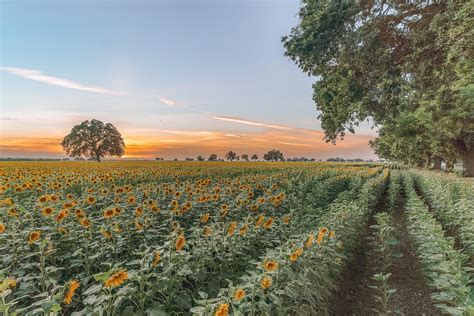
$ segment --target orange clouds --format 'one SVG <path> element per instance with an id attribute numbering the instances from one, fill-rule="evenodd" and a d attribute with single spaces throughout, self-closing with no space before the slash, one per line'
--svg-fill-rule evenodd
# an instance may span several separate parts
<path id="1" fill-rule="evenodd" d="M 344 141 L 340 141 L 335 145 L 326 143 L 323 139 L 323 132 L 305 129 L 291 129 L 285 130 L 267 128 L 260 132 L 244 133 L 232 133 L 217 131 L 182 131 L 138 128 L 125 130 L 122 134 L 125 139 L 126 149 L 125 159 L 152 159 L 156 157 L 164 157 L 168 159 L 177 158 L 182 159 L 199 155 L 208 156 L 214 152 L 221 157 L 229 150 L 236 151 L 239 155 L 244 153 L 251 154 L 256 153 L 260 156 L 269 150 L 275 148 L 280 150 L 288 157 L 298 157 L 305 156 L 325 159 L 332 156 L 371 158 L 375 158 L 367 142 L 375 136 L 365 135 L 348 135 Z M 65 156 L 60 144 L 62 136 L 23 137 L 13 136 L 2 136 L 0 147 L 0 156 L 13 157 L 54 157 Z"/>

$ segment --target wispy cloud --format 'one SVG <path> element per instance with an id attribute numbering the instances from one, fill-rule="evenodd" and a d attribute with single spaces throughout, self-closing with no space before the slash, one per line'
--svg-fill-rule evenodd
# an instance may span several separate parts
<path id="1" fill-rule="evenodd" d="M 51 76 L 45 75 L 40 70 L 27 69 L 12 67 L 0 67 L 0 70 L 23 78 L 40 82 L 47 84 L 59 86 L 66 88 L 96 93 L 102 94 L 122 96 L 127 95 L 127 93 L 119 91 L 112 90 L 101 87 L 90 86 L 75 82 L 67 79 Z"/>
<path id="2" fill-rule="evenodd" d="M 275 129 L 288 130 L 292 129 L 292 128 L 285 126 L 278 125 L 272 124 L 268 124 L 261 122 L 259 122 L 238 117 L 232 116 L 224 116 L 210 115 L 209 117 L 213 119 L 218 120 L 230 122 L 247 125 L 253 126 L 257 126 Z"/>
<path id="3" fill-rule="evenodd" d="M 170 106 L 179 106 L 179 104 L 175 101 L 167 98 L 161 97 L 160 100 L 162 103 Z"/>

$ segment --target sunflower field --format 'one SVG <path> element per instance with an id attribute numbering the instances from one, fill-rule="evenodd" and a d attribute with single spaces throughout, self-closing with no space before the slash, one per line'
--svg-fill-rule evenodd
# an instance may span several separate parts
<path id="1" fill-rule="evenodd" d="M 142 315 L 189 314 L 207 315 L 248 314 L 297 314 L 302 312 L 325 311 L 335 279 L 367 218 L 371 206 L 384 187 L 389 173 L 376 165 L 253 163 L 191 163 L 111 162 L 98 164 L 83 162 L 16 162 L 1 164 L 0 211 L 0 305 L 3 315 Z"/>

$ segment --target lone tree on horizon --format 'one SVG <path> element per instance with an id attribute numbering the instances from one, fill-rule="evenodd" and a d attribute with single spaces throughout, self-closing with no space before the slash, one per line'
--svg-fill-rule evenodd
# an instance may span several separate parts
<path id="1" fill-rule="evenodd" d="M 275 161 L 273 162 L 280 161 L 278 160 L 284 161 L 284 159 L 283 152 L 282 154 L 279 150 L 273 149 L 272 151 L 271 149 L 268 153 L 264 154 L 263 159 L 267 161 Z"/>
<path id="2" fill-rule="evenodd" d="M 125 152 L 125 145 L 120 133 L 111 123 L 104 123 L 93 118 L 91 121 L 87 120 L 74 126 L 69 134 L 64 139 L 61 144 L 69 157 L 80 157 L 82 156 L 94 158 L 98 162 L 107 155 L 114 156 L 122 156 Z"/>

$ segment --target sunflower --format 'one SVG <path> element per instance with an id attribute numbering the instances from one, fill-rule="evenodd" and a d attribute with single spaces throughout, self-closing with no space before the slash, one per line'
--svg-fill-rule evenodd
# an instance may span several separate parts
<path id="1" fill-rule="evenodd" d="M 244 224 L 242 228 L 240 228 L 239 233 L 240 236 L 245 236 L 248 230 L 248 224 Z"/>
<path id="2" fill-rule="evenodd" d="M 28 242 L 30 245 L 34 243 L 39 240 L 41 236 L 41 232 L 39 231 L 31 231 L 28 237 Z"/>
<path id="3" fill-rule="evenodd" d="M 217 316 L 225 316 L 229 315 L 229 305 L 224 303 L 225 304 L 220 304 L 214 315 Z"/>
<path id="4" fill-rule="evenodd" d="M 58 230 L 58 232 L 64 235 L 67 234 L 67 229 L 63 227 L 60 227 L 56 230 Z"/>
<path id="5" fill-rule="evenodd" d="M 290 261 L 294 262 L 298 260 L 299 256 L 303 253 L 303 249 L 301 248 L 297 248 L 290 256 Z"/>
<path id="6" fill-rule="evenodd" d="M 113 217 L 115 214 L 115 213 L 114 209 L 108 209 L 110 210 L 105 210 L 104 213 L 104 218 L 108 219 Z"/>
<path id="7" fill-rule="evenodd" d="M 134 204 L 136 202 L 136 198 L 132 196 L 128 197 L 128 203 L 130 204 Z"/>
<path id="8" fill-rule="evenodd" d="M 176 252 L 177 251 L 181 251 L 184 246 L 186 242 L 186 240 L 184 236 L 182 235 L 180 235 L 177 239 L 175 243 Z"/>
<path id="9" fill-rule="evenodd" d="M 263 263 L 263 267 L 266 272 L 272 272 L 278 269 L 278 263 L 276 261 L 272 260 L 267 260 Z"/>
<path id="10" fill-rule="evenodd" d="M 0 233 L 2 233 L 6 230 L 6 226 L 2 223 L 0 223 Z"/>
<path id="11" fill-rule="evenodd" d="M 86 199 L 86 203 L 90 205 L 93 205 L 96 201 L 96 199 L 92 196 L 88 196 Z"/>
<path id="12" fill-rule="evenodd" d="M 122 211 L 121 208 L 117 207 L 116 207 L 113 209 L 114 215 L 120 215 Z"/>
<path id="13" fill-rule="evenodd" d="M 152 262 L 152 266 L 155 267 L 157 266 L 161 259 L 161 255 L 159 251 L 156 251 L 155 254 L 154 258 Z"/>
<path id="14" fill-rule="evenodd" d="M 81 220 L 80 223 L 84 228 L 88 228 L 92 226 L 91 225 L 90 221 L 86 218 L 85 218 Z"/>
<path id="15" fill-rule="evenodd" d="M 201 217 L 200 222 L 203 223 L 207 223 L 210 217 L 210 214 L 208 213 L 206 214 L 205 214 Z"/>
<path id="16" fill-rule="evenodd" d="M 143 209 L 141 207 L 137 207 L 135 210 L 135 216 L 137 217 L 141 217 L 143 214 Z"/>
<path id="17" fill-rule="evenodd" d="M 142 231 L 144 229 L 144 225 L 138 220 L 135 220 L 134 225 L 135 223 L 135 226 L 138 231 Z"/>
<path id="18" fill-rule="evenodd" d="M 109 233 L 109 231 L 102 228 L 101 229 L 100 231 L 104 238 L 108 239 L 112 238 L 112 235 L 110 231 Z"/>
<path id="19" fill-rule="evenodd" d="M 315 241 L 319 244 L 317 245 L 320 245 L 324 237 L 324 233 L 320 230 L 317 237 L 317 241 Z"/>
<path id="20" fill-rule="evenodd" d="M 53 209 L 50 207 L 46 207 L 42 209 L 42 212 L 43 216 L 51 216 L 53 212 Z"/>
<path id="21" fill-rule="evenodd" d="M 212 233 L 212 228 L 208 226 L 206 227 L 205 227 L 203 232 L 204 236 L 210 236 Z"/>
<path id="22" fill-rule="evenodd" d="M 128 278 L 128 274 L 126 270 L 119 270 L 111 275 L 104 283 L 105 287 L 111 288 L 115 288 L 119 286 L 125 282 Z"/>
<path id="23" fill-rule="evenodd" d="M 271 216 L 263 225 L 264 228 L 267 229 L 271 227 L 273 222 L 273 218 Z"/>
<path id="24" fill-rule="evenodd" d="M 236 221 L 232 221 L 228 229 L 227 234 L 229 237 L 234 235 L 235 230 L 237 227 L 237 223 Z"/>
<path id="25" fill-rule="evenodd" d="M 267 289 L 271 287 L 272 283 L 272 278 L 268 276 L 265 276 L 261 279 L 260 284 L 261 288 L 263 289 Z"/>
<path id="26" fill-rule="evenodd" d="M 255 224 L 256 227 L 260 227 L 260 226 L 264 220 L 264 216 L 263 215 L 259 215 Z"/>
<path id="27" fill-rule="evenodd" d="M 56 217 L 55 219 L 58 223 L 65 219 L 68 216 L 69 212 L 67 209 L 63 209 Z"/>
<path id="28" fill-rule="evenodd" d="M 18 216 L 18 210 L 14 208 L 11 208 L 8 213 L 9 216 L 16 217 Z"/>
<path id="29" fill-rule="evenodd" d="M 305 246 L 308 248 L 310 248 L 314 241 L 314 235 L 312 232 L 308 237 L 308 238 L 305 243 Z"/>
<path id="30" fill-rule="evenodd" d="M 69 287 L 66 293 L 65 292 L 64 301 L 63 299 L 64 304 L 70 304 L 72 301 L 72 299 L 76 290 L 80 287 L 80 283 L 76 280 L 74 279 L 69 282 Z"/>
<path id="31" fill-rule="evenodd" d="M 244 298 L 246 294 L 244 290 L 240 288 L 239 288 L 235 290 L 234 294 L 234 298 L 236 301 L 240 301 Z"/>
<path id="32" fill-rule="evenodd" d="M 82 209 L 78 209 L 75 211 L 75 215 L 78 220 L 85 218 L 86 214 L 85 213 Z"/>
<path id="33" fill-rule="evenodd" d="M 285 215 L 283 218 L 283 224 L 287 225 L 288 224 L 289 224 L 291 218 L 290 215 Z"/>

